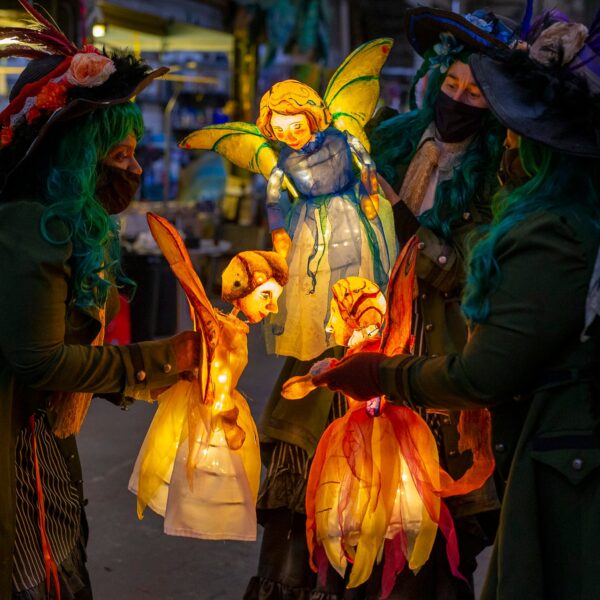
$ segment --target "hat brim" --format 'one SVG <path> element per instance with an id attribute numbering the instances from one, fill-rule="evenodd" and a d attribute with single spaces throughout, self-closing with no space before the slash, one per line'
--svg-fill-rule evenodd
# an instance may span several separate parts
<path id="1" fill-rule="evenodd" d="M 483 50 L 497 48 L 508 48 L 505 44 L 492 35 L 477 27 L 460 14 L 450 12 L 445 10 L 426 7 L 419 7 L 406 10 L 405 25 L 408 41 L 416 52 L 422 56 L 436 44 L 440 41 L 440 33 L 449 32 L 460 42 L 466 45 L 468 49 Z"/>
<path id="2" fill-rule="evenodd" d="M 83 98 L 77 98 L 72 100 L 62 108 L 55 111 L 48 119 L 40 129 L 36 137 L 21 158 L 6 174 L 5 182 L 10 176 L 40 145 L 50 131 L 54 129 L 57 124 L 63 122 L 82 116 L 95 110 L 109 107 L 118 104 L 122 104 L 129 101 L 151 84 L 154 80 L 163 76 L 170 70 L 166 67 L 161 67 L 150 72 L 129 90 L 117 98 L 112 98 L 108 100 L 94 100 Z"/>
<path id="3" fill-rule="evenodd" d="M 514 66 L 509 61 L 499 60 L 479 54 L 475 54 L 470 57 L 469 62 L 474 76 L 491 110 L 502 125 L 520 135 L 563 152 L 585 157 L 600 158 L 600 133 L 599 126 L 590 122 L 588 111 L 581 104 L 578 111 L 569 103 L 556 100 L 551 102 L 546 99 L 552 96 L 543 85 L 544 81 L 534 76 L 535 66 L 531 60 L 531 77 L 527 77 L 522 68 L 517 77 Z M 585 100 L 583 93 L 580 100 Z"/>

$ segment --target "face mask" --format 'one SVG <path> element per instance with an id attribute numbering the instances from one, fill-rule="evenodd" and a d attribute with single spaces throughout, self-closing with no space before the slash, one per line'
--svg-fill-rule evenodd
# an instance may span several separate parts
<path id="1" fill-rule="evenodd" d="M 484 119 L 488 112 L 487 108 L 474 107 L 454 100 L 444 93 L 439 91 L 434 108 L 434 120 L 437 130 L 442 141 L 450 143 L 459 142 L 464 140 L 476 132 L 481 128 Z"/>
<path id="2" fill-rule="evenodd" d="M 498 180 L 502 186 L 509 186 L 513 188 L 519 187 L 528 181 L 529 177 L 523 168 L 521 162 L 518 148 L 511 148 L 509 149 L 505 149 L 501 159 L 500 167 L 497 173 Z"/>
<path id="3" fill-rule="evenodd" d="M 96 197 L 101 203 L 108 213 L 112 215 L 120 213 L 127 208 L 133 199 L 140 185 L 141 179 L 140 174 L 127 170 L 103 164 L 102 163 L 99 167 L 96 189 Z"/>

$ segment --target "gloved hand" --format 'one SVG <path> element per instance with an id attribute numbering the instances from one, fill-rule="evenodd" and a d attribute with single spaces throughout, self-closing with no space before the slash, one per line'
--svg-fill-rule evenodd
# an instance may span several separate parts
<path id="1" fill-rule="evenodd" d="M 202 337 L 199 332 L 189 331 L 184 331 L 170 338 L 170 342 L 174 352 L 176 361 L 176 367 L 179 374 L 179 379 L 184 379 L 190 381 L 198 378 L 198 372 L 201 360 L 202 344 Z"/>
<path id="2" fill-rule="evenodd" d="M 365 401 L 384 394 L 379 379 L 379 366 L 386 357 L 383 353 L 369 352 L 358 352 L 343 359 L 334 367 L 320 374 L 313 377 L 313 383 L 317 385 L 325 385 L 333 391 L 340 391 L 354 399 Z"/>

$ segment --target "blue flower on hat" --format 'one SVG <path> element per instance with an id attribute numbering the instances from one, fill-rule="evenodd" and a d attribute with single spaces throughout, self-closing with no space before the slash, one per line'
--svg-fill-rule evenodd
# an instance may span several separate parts
<path id="1" fill-rule="evenodd" d="M 514 32 L 501 21 L 492 13 L 480 9 L 472 13 L 464 15 L 465 19 L 479 29 L 494 36 L 498 40 L 508 45 L 513 40 Z"/>
<path id="2" fill-rule="evenodd" d="M 456 39 L 451 33 L 444 32 L 440 34 L 440 42 L 434 45 L 433 49 L 436 55 L 430 58 L 431 65 L 435 68 L 439 68 L 441 73 L 445 73 L 455 59 L 456 55 L 460 53 L 463 50 L 464 46 L 458 43 Z"/>
<path id="3" fill-rule="evenodd" d="M 491 21 L 487 21 L 473 13 L 465 14 L 465 19 L 480 29 L 489 33 L 493 33 L 494 26 Z"/>

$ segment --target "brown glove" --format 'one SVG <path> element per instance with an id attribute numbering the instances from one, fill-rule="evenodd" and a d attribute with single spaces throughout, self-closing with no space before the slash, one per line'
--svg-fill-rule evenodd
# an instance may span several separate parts
<path id="1" fill-rule="evenodd" d="M 383 353 L 367 352 L 359 352 L 343 359 L 334 367 L 320 374 L 313 377 L 313 383 L 326 386 L 333 391 L 339 391 L 357 400 L 368 400 L 383 395 L 379 377 L 379 366 L 386 357 Z"/>

